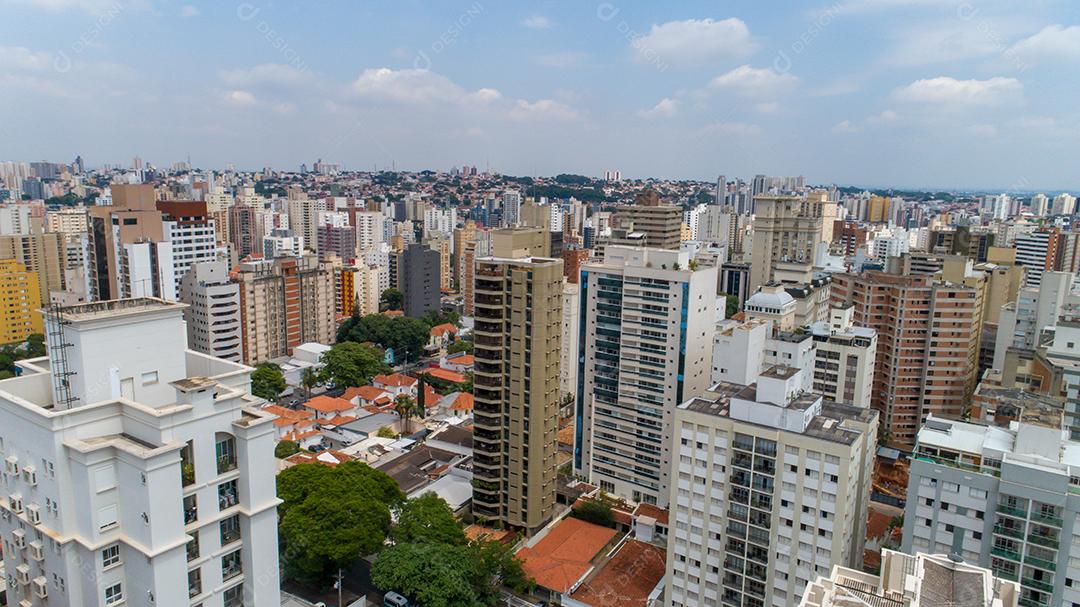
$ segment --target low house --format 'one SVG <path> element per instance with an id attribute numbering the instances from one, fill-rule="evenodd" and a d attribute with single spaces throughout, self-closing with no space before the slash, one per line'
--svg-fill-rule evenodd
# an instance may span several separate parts
<path id="1" fill-rule="evenodd" d="M 335 450 L 326 450 L 316 454 L 304 451 L 299 452 L 285 459 L 281 464 L 282 469 L 302 464 L 309 464 L 313 463 L 323 465 L 330 467 L 335 467 L 342 463 L 356 459 L 351 456 Z"/>
<path id="2" fill-rule="evenodd" d="M 310 399 L 302 405 L 303 409 L 311 412 L 315 415 L 315 419 L 320 421 L 334 418 L 345 415 L 355 415 L 358 406 L 342 398 L 321 395 Z"/>
<path id="3" fill-rule="evenodd" d="M 452 417 L 463 419 L 473 416 L 474 402 L 474 395 L 466 392 L 454 392 L 443 397 L 439 404 L 439 413 Z"/>
<path id="4" fill-rule="evenodd" d="M 380 462 L 375 467 L 388 475 L 396 481 L 403 493 L 410 495 L 427 486 L 448 472 L 451 466 L 463 461 L 465 457 L 457 453 L 434 448 L 424 445 L 419 445 L 392 458 Z"/>
<path id="5" fill-rule="evenodd" d="M 646 607 L 662 593 L 666 562 L 665 550 L 655 545 L 634 539 L 627 539 L 618 546 L 616 551 L 589 576 L 561 603 L 565 607 Z"/>
<path id="6" fill-rule="evenodd" d="M 357 443 L 371 437 L 376 436 L 381 428 L 389 427 L 393 430 L 397 426 L 399 419 L 396 414 L 388 413 L 377 413 L 354 419 L 346 423 L 336 426 L 331 433 L 327 432 L 329 437 L 344 447 Z"/>
<path id="7" fill-rule="evenodd" d="M 468 382 L 468 377 L 458 372 L 436 367 L 434 368 L 425 369 L 424 374 L 432 378 L 453 384 L 462 384 Z"/>
<path id="8" fill-rule="evenodd" d="M 463 374 L 472 371 L 474 367 L 475 359 L 472 354 L 461 353 L 442 358 L 440 362 L 440 367 L 452 371 Z"/>
<path id="9" fill-rule="evenodd" d="M 452 342 L 456 337 L 458 333 L 457 327 L 450 323 L 444 323 L 430 328 L 430 335 L 427 347 L 431 350 L 442 350 Z"/>
<path id="10" fill-rule="evenodd" d="M 393 395 L 385 390 L 373 386 L 349 387 L 342 396 L 342 398 L 360 407 L 374 407 L 381 408 L 392 404 L 393 400 Z"/>
<path id="11" fill-rule="evenodd" d="M 389 393 L 395 398 L 402 394 L 406 394 L 416 399 L 418 379 L 399 373 L 392 373 L 388 375 L 377 375 L 372 378 L 372 385 Z"/>
<path id="12" fill-rule="evenodd" d="M 538 594 L 559 603 L 582 583 L 593 570 L 594 564 L 605 551 L 617 534 L 615 530 L 597 525 L 576 518 L 566 517 L 554 523 L 532 538 L 527 545 L 516 552 L 525 573 L 538 585 Z"/>
<path id="13" fill-rule="evenodd" d="M 282 440 L 284 435 L 303 430 L 311 429 L 316 423 L 314 419 L 315 415 L 311 411 L 290 409 L 276 405 L 270 405 L 263 408 L 263 410 L 277 417 L 273 423 L 275 427 L 277 440 Z"/>
<path id="14" fill-rule="evenodd" d="M 303 430 L 297 430 L 287 433 L 280 438 L 284 440 L 295 442 L 302 449 L 309 449 L 322 445 L 324 441 L 322 430 L 317 426 L 312 426 Z"/>

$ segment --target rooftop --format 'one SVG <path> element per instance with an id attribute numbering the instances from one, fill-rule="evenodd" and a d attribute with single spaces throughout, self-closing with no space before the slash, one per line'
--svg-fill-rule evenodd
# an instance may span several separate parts
<path id="1" fill-rule="evenodd" d="M 61 313 L 64 319 L 71 322 L 77 322 L 142 313 L 155 310 L 173 310 L 180 311 L 187 307 L 186 304 L 171 302 L 161 299 L 149 297 L 111 300 L 80 304 L 61 308 Z"/>
<path id="2" fill-rule="evenodd" d="M 663 578 L 665 570 L 666 558 L 665 552 L 661 547 L 629 538 L 617 552 L 577 589 L 571 595 L 572 599 L 593 607 L 646 607 L 650 595 Z"/>
<path id="3" fill-rule="evenodd" d="M 592 567 L 592 562 L 616 535 L 616 531 L 574 518 L 568 517 L 551 527 L 543 537 L 532 546 L 523 548 L 517 553 L 526 574 L 540 586 L 559 593 L 567 593 Z"/>

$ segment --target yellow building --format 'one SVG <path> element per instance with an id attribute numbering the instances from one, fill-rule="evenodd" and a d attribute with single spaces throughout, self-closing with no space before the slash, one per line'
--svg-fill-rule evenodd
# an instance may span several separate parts
<path id="1" fill-rule="evenodd" d="M 42 306 L 39 289 L 39 279 L 37 273 L 28 271 L 25 265 L 9 259 L 0 261 L 0 343 L 10 343 L 24 341 L 31 333 L 44 333 L 43 320 L 40 311 Z"/>

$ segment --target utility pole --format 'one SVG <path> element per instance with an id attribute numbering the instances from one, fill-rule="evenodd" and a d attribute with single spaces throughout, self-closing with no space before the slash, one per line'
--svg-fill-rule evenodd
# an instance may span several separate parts
<path id="1" fill-rule="evenodd" d="M 343 574 L 342 569 L 339 568 L 336 578 L 337 580 L 335 585 L 336 585 L 338 592 L 338 607 L 343 607 Z"/>

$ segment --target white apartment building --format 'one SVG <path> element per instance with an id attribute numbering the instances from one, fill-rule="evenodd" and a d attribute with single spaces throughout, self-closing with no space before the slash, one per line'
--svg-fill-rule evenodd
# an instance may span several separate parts
<path id="1" fill-rule="evenodd" d="M 1043 274 L 1049 268 L 1048 260 L 1052 252 L 1051 240 L 1056 237 L 1056 233 L 1042 231 L 1044 232 L 1032 232 L 1018 235 L 1015 240 L 1016 256 L 1016 263 L 1025 268 L 1024 287 L 1039 289 Z"/>
<path id="2" fill-rule="evenodd" d="M 580 312 L 580 288 L 578 284 L 570 283 L 564 281 L 562 295 L 562 324 L 560 366 L 560 398 L 576 395 L 578 382 L 578 363 L 577 358 L 579 350 Z"/>
<path id="3" fill-rule="evenodd" d="M 172 258 L 171 270 L 172 274 L 171 278 L 174 284 L 174 293 L 173 300 L 177 299 L 181 280 L 191 266 L 197 263 L 217 260 L 215 220 L 209 219 L 204 222 L 172 221 L 163 221 L 162 224 L 165 240 L 171 244 Z"/>
<path id="4" fill-rule="evenodd" d="M 287 207 L 288 219 L 288 227 L 294 235 L 299 236 L 303 238 L 302 246 L 306 246 L 313 251 L 317 241 L 317 229 L 320 213 L 328 210 L 325 199 L 314 199 L 303 197 L 305 198 L 289 198 Z"/>
<path id="5" fill-rule="evenodd" d="M 178 294 L 172 242 L 141 242 L 119 245 L 117 282 L 120 298 L 149 297 L 157 297 L 176 302 Z"/>
<path id="6" fill-rule="evenodd" d="M 1005 367 L 1006 354 L 1009 348 L 1032 350 L 1039 344 L 1043 331 L 1054 327 L 1060 315 L 1068 308 L 1074 308 L 1080 305 L 1080 294 L 1074 291 L 1075 274 L 1065 272 L 1045 271 L 1040 279 L 1039 288 L 1026 287 L 1019 290 L 1016 301 L 1006 303 L 1001 309 L 995 343 L 993 368 L 1002 371 Z"/>
<path id="7" fill-rule="evenodd" d="M 439 237 L 443 237 L 448 238 L 452 237 L 457 221 L 457 213 L 456 208 L 441 209 L 434 207 L 429 207 L 424 211 L 423 224 L 424 238 Z"/>
<path id="8" fill-rule="evenodd" d="M 386 219 L 383 213 L 375 211 L 355 212 L 357 251 L 362 255 L 369 251 L 377 249 L 379 245 L 387 240 L 385 230 Z"/>
<path id="9" fill-rule="evenodd" d="M 854 306 L 830 308 L 830 321 L 814 323 L 809 328 L 816 346 L 816 359 L 814 365 L 812 390 L 832 401 L 868 408 L 871 402 L 877 345 L 877 333 L 873 328 L 858 327 L 853 324 Z"/>
<path id="10" fill-rule="evenodd" d="M 605 491 L 633 501 L 667 505 L 670 459 L 669 445 L 675 408 L 688 397 L 703 393 L 710 384 L 711 348 L 715 319 L 717 273 L 714 268 L 689 269 L 689 254 L 680 251 L 611 245 L 602 261 L 582 266 L 580 284 L 581 307 L 579 341 L 577 409 L 575 435 L 574 471 Z"/>
<path id="11" fill-rule="evenodd" d="M 878 419 L 877 411 L 827 402 L 820 396 L 802 391 L 804 369 L 776 366 L 767 369 L 750 385 L 722 383 L 677 407 L 673 422 L 672 465 L 667 566 L 667 597 L 672 607 L 727 605 L 734 607 L 795 607 L 809 583 L 838 565 L 859 569 L 862 561 Z"/>
<path id="12" fill-rule="evenodd" d="M 966 563 L 952 555 L 919 553 L 912 555 L 883 548 L 881 555 L 881 576 L 837 565 L 828 577 L 820 577 L 808 587 L 799 607 L 863 607 L 872 606 L 905 607 L 940 606 L 952 605 L 968 607 L 1017 607 L 1020 596 L 1019 586 L 1014 582 L 995 577 L 988 569 Z"/>
<path id="13" fill-rule="evenodd" d="M 0 205 L 0 235 L 30 235 L 30 223 L 32 208 L 31 204 L 19 203 L 11 203 L 9 204 Z"/>
<path id="14" fill-rule="evenodd" d="M 304 251 L 304 237 L 295 235 L 290 229 L 275 229 L 263 239 L 263 246 L 264 258 L 271 259 L 278 257 L 285 257 L 289 256 L 298 257 L 302 255 Z"/>
<path id="15" fill-rule="evenodd" d="M 0 489 L 0 527 L 9 604 L 30 607 L 148 605 L 159 607 L 279 605 L 273 418 L 259 411 L 261 400 L 249 394 L 251 368 L 186 349 L 182 305 L 143 297 L 73 306 L 46 321 L 50 342 L 49 357 L 20 361 L 21 376 L 0 381 L 0 458 L 4 459 Z"/>
<path id="16" fill-rule="evenodd" d="M 1068 431 L 1062 428 L 1062 410 L 1033 404 L 1005 427 L 929 417 L 918 433 L 909 476 L 902 545 L 903 552 L 933 552 L 957 554 L 967 562 L 990 568 L 996 576 L 1021 584 L 1020 606 L 1029 607 L 1073 607 L 1080 603 L 1080 533 L 1080 443 L 1068 439 Z"/>
<path id="17" fill-rule="evenodd" d="M 184 310 L 189 348 L 219 358 L 235 362 L 242 362 L 241 317 L 238 284 L 230 280 L 228 264 L 224 261 L 214 261 L 194 264 L 181 281 L 179 300 L 187 306 Z"/>

